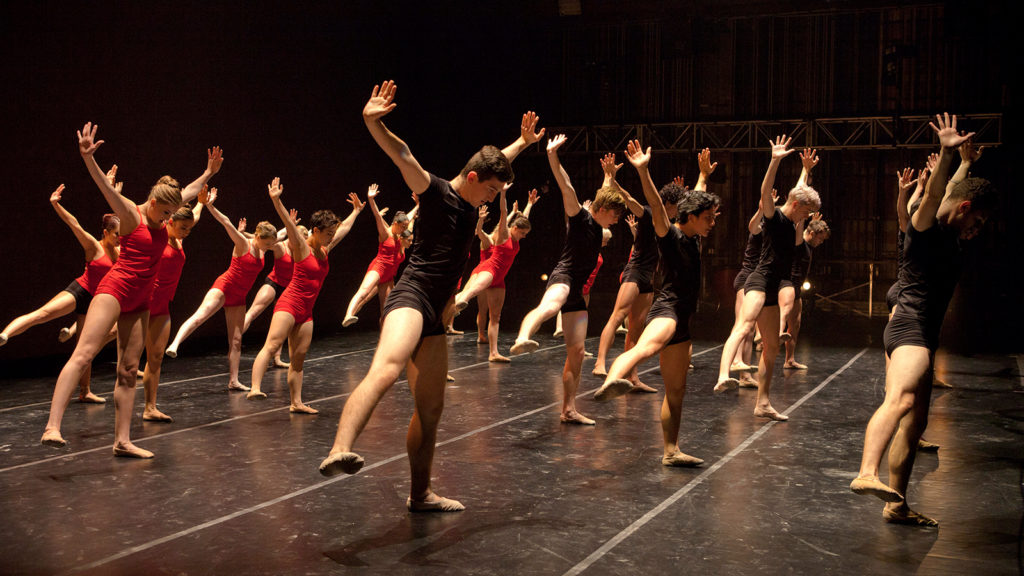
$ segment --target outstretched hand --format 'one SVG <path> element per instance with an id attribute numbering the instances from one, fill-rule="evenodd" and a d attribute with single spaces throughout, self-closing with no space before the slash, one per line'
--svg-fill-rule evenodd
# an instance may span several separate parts
<path id="1" fill-rule="evenodd" d="M 419 195 L 414 192 L 411 195 L 412 199 L 417 207 L 420 203 Z"/>
<path id="2" fill-rule="evenodd" d="M 538 201 L 540 197 L 539 191 L 535 188 L 528 193 L 528 197 L 527 204 L 532 205 Z"/>
<path id="3" fill-rule="evenodd" d="M 379 86 L 375 85 L 372 91 L 371 96 L 365 105 L 363 111 L 364 120 L 376 120 L 388 114 L 395 108 L 397 104 L 393 102 L 397 90 L 397 86 L 391 79 Z"/>
<path id="4" fill-rule="evenodd" d="M 103 140 L 95 141 L 98 125 L 94 125 L 88 121 L 81 130 L 77 132 L 80 154 L 83 156 L 91 156 L 99 146 L 103 144 Z"/>
<path id="5" fill-rule="evenodd" d="M 583 210 L 585 210 L 589 211 L 589 210 L 591 206 L 592 202 L 589 198 L 583 202 L 581 206 Z"/>
<path id="6" fill-rule="evenodd" d="M 777 189 L 773 188 L 771 193 L 773 204 L 777 204 L 778 203 L 779 195 Z"/>
<path id="7" fill-rule="evenodd" d="M 627 158 L 632 165 L 638 170 L 648 167 L 651 158 L 651 146 L 644 150 L 641 146 L 639 140 L 634 139 L 628 142 L 626 153 Z"/>
<path id="8" fill-rule="evenodd" d="M 118 167 L 115 163 L 111 168 L 106 174 L 106 177 L 109 183 L 116 193 L 121 194 L 123 187 L 123 182 L 116 182 L 116 175 Z"/>
<path id="9" fill-rule="evenodd" d="M 815 149 L 806 148 L 799 154 L 804 170 L 809 174 L 818 163 L 819 159 Z"/>
<path id="10" fill-rule="evenodd" d="M 55 204 L 60 202 L 63 190 L 65 189 L 65 185 L 61 183 L 55 191 L 51 194 L 50 199 L 51 204 Z"/>
<path id="11" fill-rule="evenodd" d="M 631 230 L 635 231 L 637 227 L 637 221 L 635 217 L 631 212 L 626 217 L 625 221 Z"/>
<path id="12" fill-rule="evenodd" d="M 956 148 L 974 136 L 974 132 L 964 134 L 957 131 L 957 119 L 956 115 L 950 116 L 947 112 L 942 115 L 936 115 L 936 120 L 938 124 L 934 123 L 929 123 L 932 128 L 935 132 L 940 144 L 944 148 Z"/>
<path id="13" fill-rule="evenodd" d="M 976 162 L 981 156 L 985 146 L 974 146 L 973 139 L 969 139 L 959 146 L 959 151 L 962 161 L 972 163 Z"/>
<path id="14" fill-rule="evenodd" d="M 615 153 L 606 153 L 600 160 L 600 164 L 606 177 L 614 179 L 617 173 L 624 164 L 615 164 Z"/>
<path id="15" fill-rule="evenodd" d="M 244 232 L 247 226 L 247 221 L 245 217 L 241 217 L 238 224 L 237 229 L 240 232 Z"/>
<path id="16" fill-rule="evenodd" d="M 219 146 L 215 146 L 211 149 L 208 149 L 208 158 L 207 171 L 212 175 L 218 173 L 223 163 L 223 153 Z"/>
<path id="17" fill-rule="evenodd" d="M 917 180 L 917 188 L 922 189 L 925 185 L 927 181 L 929 175 L 931 171 L 930 169 L 926 167 L 920 171 Z"/>
<path id="18" fill-rule="evenodd" d="M 478 211 L 478 220 L 482 221 L 486 220 L 488 214 L 488 210 L 486 204 L 479 206 Z"/>
<path id="19" fill-rule="evenodd" d="M 672 183 L 680 187 L 685 189 L 685 185 L 684 178 L 681 176 L 677 176 L 673 178 Z"/>
<path id="20" fill-rule="evenodd" d="M 558 134 L 553 138 L 549 139 L 546 149 L 548 154 L 555 154 L 560 147 L 565 143 L 567 139 L 564 134 Z"/>
<path id="21" fill-rule="evenodd" d="M 197 197 L 198 202 L 203 205 L 206 206 L 210 205 L 213 201 L 215 199 L 216 189 L 211 190 L 208 185 L 204 184 Z"/>
<path id="22" fill-rule="evenodd" d="M 823 215 L 820 211 L 812 214 L 811 217 L 812 221 L 818 221 L 822 220 L 823 216 Z"/>
<path id="23" fill-rule="evenodd" d="M 934 171 L 938 163 L 939 157 L 938 153 L 933 153 L 928 156 L 926 163 L 926 170 L 930 172 Z"/>
<path id="24" fill-rule="evenodd" d="M 717 162 L 711 163 L 710 160 L 710 148 L 705 148 L 698 153 L 698 164 L 700 172 L 705 175 L 705 177 L 709 176 L 716 169 L 718 164 Z"/>
<path id="25" fill-rule="evenodd" d="M 268 190 L 269 196 L 273 199 L 279 199 L 283 192 L 283 187 L 280 182 L 280 178 L 276 176 L 268 186 Z"/>
<path id="26" fill-rule="evenodd" d="M 771 149 L 772 159 L 780 159 L 792 153 L 794 150 L 788 148 L 792 140 L 792 137 L 787 138 L 785 134 L 772 141 L 771 138 L 769 141 Z"/>
<path id="27" fill-rule="evenodd" d="M 899 191 L 903 191 L 908 189 L 915 184 L 915 180 L 912 168 L 908 167 L 901 172 L 897 172 L 898 183 Z"/>
<path id="28" fill-rule="evenodd" d="M 374 198 L 378 195 L 379 191 L 379 186 L 375 183 L 369 186 L 367 192 L 367 198 L 370 199 Z"/>
<path id="29" fill-rule="evenodd" d="M 386 207 L 386 206 L 379 209 L 378 212 L 382 217 L 389 211 L 389 207 Z"/>
<path id="30" fill-rule="evenodd" d="M 289 216 L 294 223 L 297 224 L 302 220 L 298 217 L 298 213 L 297 209 L 293 208 L 289 210 Z"/>
<path id="31" fill-rule="evenodd" d="M 361 201 L 356 193 L 349 193 L 347 201 L 352 205 L 354 211 L 360 211 L 365 207 L 365 203 Z"/>
<path id="32" fill-rule="evenodd" d="M 521 125 L 521 136 L 527 144 L 533 144 L 539 141 L 545 133 L 545 129 L 541 128 L 539 131 L 535 131 L 540 118 L 534 111 L 529 111 L 523 115 Z"/>

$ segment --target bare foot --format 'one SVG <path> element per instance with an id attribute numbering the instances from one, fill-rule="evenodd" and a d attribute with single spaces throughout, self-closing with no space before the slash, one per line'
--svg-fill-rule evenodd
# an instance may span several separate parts
<path id="1" fill-rule="evenodd" d="M 632 393 L 642 393 L 649 394 L 658 392 L 658 390 L 645 384 L 641 382 L 637 381 L 632 383 L 634 387 L 629 391 Z"/>
<path id="2" fill-rule="evenodd" d="M 756 407 L 754 411 L 754 416 L 777 421 L 786 421 L 790 418 L 778 412 L 770 405 L 766 407 Z"/>
<path id="3" fill-rule="evenodd" d="M 478 336 L 477 340 L 477 344 L 487 344 L 488 342 L 487 338 L 482 336 Z"/>
<path id="4" fill-rule="evenodd" d="M 793 340 L 792 335 L 787 332 L 784 332 L 780 334 L 779 339 L 779 343 L 782 344 L 789 342 Z"/>
<path id="5" fill-rule="evenodd" d="M 808 369 L 807 365 L 802 364 L 794 360 L 794 361 L 787 362 L 783 365 L 784 369 L 807 370 Z"/>
<path id="6" fill-rule="evenodd" d="M 740 383 L 738 379 L 732 378 L 724 378 L 726 379 L 719 380 L 713 389 L 713 392 L 718 393 L 722 393 L 731 390 L 736 389 Z"/>
<path id="7" fill-rule="evenodd" d="M 933 377 L 933 387 L 938 388 L 953 388 L 952 385 L 942 380 L 937 377 Z"/>
<path id="8" fill-rule="evenodd" d="M 561 338 L 562 336 L 562 331 L 560 330 L 556 330 L 550 334 L 556 338 Z"/>
<path id="9" fill-rule="evenodd" d="M 758 381 L 750 376 L 744 377 L 746 378 L 741 377 L 738 382 L 739 382 L 738 386 L 741 388 L 751 388 L 755 389 L 758 388 Z"/>
<path id="10" fill-rule="evenodd" d="M 173 422 L 173 420 L 170 416 L 163 413 L 156 408 L 151 409 L 145 409 L 143 415 L 143 421 L 166 422 Z"/>
<path id="11" fill-rule="evenodd" d="M 704 463 L 704 460 L 693 456 L 690 456 L 680 451 L 672 454 L 663 455 L 662 462 L 663 466 L 676 467 L 694 467 L 699 466 Z"/>
<path id="12" fill-rule="evenodd" d="M 65 327 L 59 331 L 58 339 L 59 343 L 63 343 L 67 341 L 72 337 L 71 332 L 69 328 Z"/>
<path id="13" fill-rule="evenodd" d="M 454 329 L 453 327 L 450 327 L 446 329 L 446 334 L 449 335 L 463 335 L 464 331 Z"/>
<path id="14" fill-rule="evenodd" d="M 244 385 L 237 381 L 229 382 L 228 389 L 236 391 L 249 391 L 250 387 Z"/>
<path id="15" fill-rule="evenodd" d="M 150 459 L 154 457 L 153 453 L 147 450 L 139 448 L 130 442 L 126 443 L 113 445 L 113 455 L 116 457 L 121 457 L 143 459 Z"/>
<path id="16" fill-rule="evenodd" d="M 526 353 L 531 353 L 539 348 L 539 343 L 532 340 L 518 340 L 510 347 L 510 354 L 514 356 Z"/>
<path id="17" fill-rule="evenodd" d="M 621 396 L 630 391 L 634 387 L 630 381 L 623 379 L 614 379 L 604 383 L 594 394 L 594 400 L 601 402 L 607 401 Z M 565 421 L 565 415 L 563 415 L 563 421 Z"/>
<path id="18" fill-rule="evenodd" d="M 83 403 L 102 404 L 106 403 L 106 399 L 103 398 L 89 391 L 84 394 L 80 394 L 79 401 Z"/>
<path id="19" fill-rule="evenodd" d="M 291 367 L 289 362 L 285 362 L 281 360 L 280 356 L 278 356 L 274 358 L 274 366 L 278 368 L 287 368 Z"/>
<path id="20" fill-rule="evenodd" d="M 489 355 L 489 362 L 498 363 L 509 363 L 512 361 L 507 357 L 503 356 L 499 354 Z"/>
<path id="21" fill-rule="evenodd" d="M 350 474 L 354 474 L 362 468 L 364 463 L 364 458 L 353 452 L 339 452 L 332 453 L 322 461 L 319 467 L 319 471 L 322 475 L 330 477 L 341 473 Z"/>
<path id="22" fill-rule="evenodd" d="M 904 500 L 902 495 L 882 482 L 877 476 L 863 477 L 858 476 L 850 483 L 850 490 L 859 495 L 873 495 L 887 502 L 900 502 Z"/>
<path id="23" fill-rule="evenodd" d="M 252 400 L 261 400 L 267 398 L 267 394 L 262 392 L 261 390 L 254 390 L 249 391 L 246 396 L 247 399 Z"/>
<path id="24" fill-rule="evenodd" d="M 343 323 L 342 322 L 343 327 L 348 327 L 357 322 L 359 317 L 351 315 L 349 315 L 344 318 Z"/>
<path id="25" fill-rule="evenodd" d="M 291 413 L 314 414 L 318 414 L 318 410 L 315 409 L 304 404 L 300 404 L 298 405 L 291 405 L 289 409 Z"/>
<path id="26" fill-rule="evenodd" d="M 63 447 L 67 445 L 67 441 L 63 438 L 58 430 L 46 429 L 41 438 L 41 443 L 48 446 L 57 447 Z"/>
<path id="27" fill-rule="evenodd" d="M 431 492 L 424 500 L 414 500 L 410 497 L 407 501 L 407 508 L 412 512 L 457 512 L 465 510 L 465 506 L 458 501 L 442 497 Z"/>
<path id="28" fill-rule="evenodd" d="M 742 362 L 734 362 L 730 367 L 730 372 L 749 372 L 757 369 Z"/>
<path id="29" fill-rule="evenodd" d="M 562 423 L 591 426 L 596 425 L 597 422 L 584 416 L 575 410 L 573 410 L 561 414 L 560 419 Z"/>
<path id="30" fill-rule="evenodd" d="M 447 374 L 446 375 L 446 382 L 451 383 L 456 381 L 454 377 L 449 373 Z"/>
<path id="31" fill-rule="evenodd" d="M 173 359 L 177 357 L 178 353 L 176 348 L 167 348 L 165 351 L 166 356 Z"/>
<path id="32" fill-rule="evenodd" d="M 925 452 L 937 452 L 941 446 L 939 444 L 930 442 L 921 437 L 918 442 L 917 450 Z"/>
<path id="33" fill-rule="evenodd" d="M 904 502 L 894 507 L 886 506 L 883 510 L 883 517 L 886 522 L 895 524 L 906 525 L 921 527 L 939 527 L 938 521 L 910 509 Z"/>
<path id="34" fill-rule="evenodd" d="M 607 372 L 604 366 L 596 366 L 592 371 L 592 375 L 603 378 L 607 376 Z"/>

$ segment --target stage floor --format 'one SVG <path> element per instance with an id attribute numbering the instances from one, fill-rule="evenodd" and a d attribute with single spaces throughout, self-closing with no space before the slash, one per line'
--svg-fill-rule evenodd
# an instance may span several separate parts
<path id="1" fill-rule="evenodd" d="M 0 572 L 7 574 L 506 574 L 1021 574 L 1024 405 L 1019 356 L 943 356 L 939 374 L 955 388 L 935 390 L 927 438 L 942 445 L 938 454 L 919 454 L 910 490 L 910 505 L 940 521 L 940 529 L 918 529 L 884 524 L 879 499 L 852 495 L 847 486 L 858 470 L 865 425 L 884 395 L 884 352 L 865 335 L 841 337 L 823 327 L 803 340 L 797 358 L 811 365 L 807 372 L 778 371 L 773 388 L 773 405 L 792 419 L 784 424 L 752 417 L 754 390 L 718 396 L 711 393 L 722 343 L 696 340 L 680 439 L 682 450 L 707 460 L 701 469 L 671 469 L 661 466 L 660 395 L 633 395 L 601 405 L 590 399 L 600 380 L 590 375 L 593 360 L 585 362 L 579 409 L 599 422 L 596 427 L 566 426 L 558 420 L 563 342 L 541 335 L 541 349 L 508 365 L 493 365 L 472 336 L 450 337 L 450 372 L 457 379 L 448 391 L 434 467 L 434 490 L 463 502 L 468 510 L 455 514 L 410 514 L 405 507 L 409 481 L 404 439 L 412 404 L 404 379 L 385 396 L 356 446 L 367 464 L 358 475 L 323 479 L 316 468 L 331 446 L 344 400 L 368 369 L 377 335 L 360 333 L 314 340 L 305 370 L 304 401 L 321 411 L 317 416 L 289 414 L 284 370 L 271 370 L 264 384 L 269 399 L 249 402 L 242 393 L 228 391 L 224 353 L 199 355 L 187 346 L 177 360 L 165 360 L 159 406 L 176 420 L 169 424 L 141 422 L 141 384 L 133 432 L 135 443 L 157 454 L 149 462 L 111 457 L 114 406 L 70 403 L 62 430 L 70 445 L 60 450 L 40 445 L 54 378 L 0 379 Z M 94 390 L 111 400 L 113 365 L 94 368 Z M 642 365 L 644 381 L 661 389 L 656 360 Z M 257 350 L 248 345 L 242 361 L 247 370 Z M 503 352 L 514 335 L 502 334 Z"/>

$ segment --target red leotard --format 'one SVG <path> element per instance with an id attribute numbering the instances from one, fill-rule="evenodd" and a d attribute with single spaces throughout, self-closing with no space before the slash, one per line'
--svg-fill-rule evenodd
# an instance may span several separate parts
<path id="1" fill-rule="evenodd" d="M 520 247 L 518 242 L 509 237 L 503 244 L 489 248 L 481 252 L 481 261 L 473 271 L 473 274 L 486 271 L 492 273 L 493 279 L 490 288 L 505 288 L 504 280 L 519 251 Z M 485 253 L 487 257 L 485 261 L 484 257 Z"/>
<path id="2" fill-rule="evenodd" d="M 228 270 L 217 278 L 212 287 L 218 289 L 224 293 L 225 298 L 224 307 L 245 306 L 246 297 L 256 278 L 263 269 L 263 258 L 257 258 L 248 251 L 240 257 L 232 257 L 231 263 Z"/>
<path id="3" fill-rule="evenodd" d="M 97 288 L 100 282 L 113 266 L 113 262 L 105 252 L 100 258 L 86 263 L 84 272 L 80 277 L 76 279 L 77 283 L 85 289 L 89 294 L 94 295 Z"/>
<path id="4" fill-rule="evenodd" d="M 123 315 L 147 310 L 163 251 L 168 239 L 166 228 L 152 229 L 146 225 L 140 209 L 136 208 L 140 216 L 140 224 L 129 234 L 120 238 L 120 256 L 109 272 L 100 282 L 96 290 L 96 294 L 108 294 L 113 296 L 119 304 Z"/>
<path id="5" fill-rule="evenodd" d="M 392 281 L 400 265 L 405 259 L 404 251 L 400 249 L 400 245 L 395 240 L 393 236 L 390 236 L 379 244 L 377 255 L 370 264 L 367 269 L 368 272 L 372 270 L 377 272 L 379 276 L 379 283 L 382 284 Z"/>
<path id="6" fill-rule="evenodd" d="M 286 252 L 282 252 L 281 257 L 274 260 L 274 269 L 267 275 L 267 279 L 283 288 L 288 288 L 288 283 L 292 281 L 292 269 L 295 264 L 292 260 L 292 255 Z"/>
<path id="7" fill-rule="evenodd" d="M 598 255 L 597 263 L 593 271 L 589 277 L 583 289 L 582 294 L 585 295 L 589 294 L 594 283 L 597 275 L 600 269 L 603 264 L 603 257 L 600 253 Z"/>
<path id="8" fill-rule="evenodd" d="M 293 277 L 291 282 L 281 295 L 274 309 L 274 313 L 281 311 L 291 314 L 294 318 L 296 325 L 312 321 L 312 310 L 329 269 L 329 261 L 316 259 L 311 250 L 305 259 L 295 263 Z"/>
<path id="9" fill-rule="evenodd" d="M 169 305 L 173 298 L 179 281 L 186 258 L 183 248 L 175 248 L 168 243 L 163 250 L 159 269 L 150 301 L 150 314 L 151 318 L 165 315 L 169 315 Z"/>

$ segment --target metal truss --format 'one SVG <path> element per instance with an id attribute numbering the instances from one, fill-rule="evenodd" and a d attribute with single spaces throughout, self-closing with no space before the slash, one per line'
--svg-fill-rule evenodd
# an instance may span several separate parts
<path id="1" fill-rule="evenodd" d="M 637 139 L 659 152 L 691 152 L 705 148 L 730 151 L 745 151 L 764 150 L 770 138 L 783 134 L 793 137 L 793 147 L 812 147 L 821 150 L 916 149 L 936 147 L 937 143 L 928 122 L 935 120 L 930 116 L 872 116 L 868 117 L 828 118 L 801 120 L 664 123 L 549 127 L 547 134 L 565 133 L 568 140 L 559 153 L 600 153 L 625 150 L 628 140 Z M 975 143 L 987 146 L 1000 146 L 1003 118 L 1001 113 L 958 115 L 958 126 L 976 132 Z"/>

